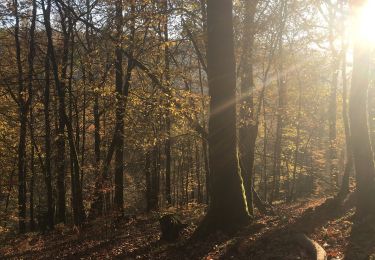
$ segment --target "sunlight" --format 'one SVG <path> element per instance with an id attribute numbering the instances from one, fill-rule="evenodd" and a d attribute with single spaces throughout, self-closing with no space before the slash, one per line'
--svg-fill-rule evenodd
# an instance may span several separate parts
<path id="1" fill-rule="evenodd" d="M 375 44 L 375 27 L 374 29 L 375 21 L 375 0 L 368 0 L 366 4 L 358 10 L 356 17 L 355 36 L 362 40 L 363 40 L 369 43 Z"/>

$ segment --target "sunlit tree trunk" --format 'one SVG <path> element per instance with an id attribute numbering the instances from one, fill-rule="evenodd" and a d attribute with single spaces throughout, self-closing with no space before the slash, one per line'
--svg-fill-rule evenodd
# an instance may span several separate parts
<path id="1" fill-rule="evenodd" d="M 375 170 L 373 158 L 373 152 L 371 148 L 367 116 L 368 118 L 367 105 L 367 95 L 369 84 L 370 47 L 369 43 L 364 39 L 358 38 L 354 39 L 353 62 L 352 83 L 350 91 L 349 116 L 350 119 L 351 143 L 356 173 L 357 189 L 357 213 L 360 215 L 366 215 L 373 212 L 375 208 L 374 193 L 375 195 Z"/>

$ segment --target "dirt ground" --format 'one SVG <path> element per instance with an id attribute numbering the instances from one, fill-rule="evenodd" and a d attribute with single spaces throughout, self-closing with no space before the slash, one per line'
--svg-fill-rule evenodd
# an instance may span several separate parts
<path id="1" fill-rule="evenodd" d="M 177 211 L 183 221 L 189 224 L 178 243 L 168 243 L 160 240 L 160 232 L 158 220 L 161 214 L 154 213 L 141 215 L 127 219 L 119 219 L 113 216 L 108 216 L 94 222 L 82 230 L 64 226 L 58 225 L 54 231 L 47 234 L 30 233 L 1 241 L 0 258 L 9 259 L 190 259 L 310 259 L 309 254 L 299 246 L 296 240 L 296 234 L 303 233 L 321 245 L 326 251 L 329 259 L 375 259 L 375 220 L 364 220 L 360 222 L 356 220 L 352 199 L 349 197 L 346 201 L 339 203 L 331 199 L 323 198 L 312 198 L 294 202 L 290 204 L 280 204 L 274 206 L 274 216 L 259 216 L 248 226 L 232 237 L 219 233 L 200 241 L 194 241 L 188 240 L 204 214 L 205 207 L 193 204 L 181 209 L 171 209 L 167 212 Z"/>

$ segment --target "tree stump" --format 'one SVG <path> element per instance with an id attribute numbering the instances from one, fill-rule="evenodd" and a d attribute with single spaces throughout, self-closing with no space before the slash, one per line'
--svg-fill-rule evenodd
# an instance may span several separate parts
<path id="1" fill-rule="evenodd" d="M 181 222 L 181 220 L 174 214 L 169 214 L 160 218 L 159 220 L 161 231 L 161 239 L 169 242 L 173 242 L 179 239 L 180 233 L 180 232 L 188 226 L 187 224 Z"/>

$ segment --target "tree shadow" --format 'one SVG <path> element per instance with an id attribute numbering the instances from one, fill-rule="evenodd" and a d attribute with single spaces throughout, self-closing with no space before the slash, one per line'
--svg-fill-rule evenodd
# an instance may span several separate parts
<path id="1" fill-rule="evenodd" d="M 356 259 L 360 260 L 365 259 L 375 259 L 375 217 L 370 217 L 365 219 L 361 219 L 355 216 L 350 235 L 348 244 L 346 248 L 345 254 L 345 259 Z"/>
<path id="2" fill-rule="evenodd" d="M 167 244 L 161 241 L 146 245 L 129 254 L 129 253 L 121 255 L 120 258 L 131 257 L 136 258 L 145 259 L 151 256 L 155 259 L 201 259 L 213 254 L 221 259 L 290 259 L 284 258 L 286 250 L 295 251 L 301 250 L 295 241 L 294 234 L 303 233 L 309 236 L 315 229 L 325 225 L 329 221 L 340 217 L 346 210 L 339 201 L 332 199 L 328 199 L 322 204 L 314 208 L 306 210 L 302 215 L 291 222 L 279 216 L 277 222 L 273 219 L 269 223 L 255 222 L 232 236 L 219 233 L 215 234 L 204 239 L 192 240 L 185 240 L 178 243 L 171 244 Z M 269 229 L 269 226 L 275 224 L 275 228 Z M 153 251 L 152 255 L 146 255 L 151 251 Z"/>
<path id="3" fill-rule="evenodd" d="M 223 259 L 230 259 L 236 256 L 236 259 L 295 259 L 298 250 L 302 250 L 299 246 L 296 239 L 296 234 L 302 233 L 310 236 L 316 229 L 321 227 L 330 221 L 338 218 L 344 214 L 348 209 L 337 199 L 327 199 L 324 203 L 314 208 L 309 208 L 299 217 L 292 221 L 288 221 L 288 219 L 283 220 L 282 216 L 279 224 L 280 226 L 265 232 L 255 239 L 238 239 L 238 242 L 231 246 L 223 257 Z M 306 255 L 303 259 L 309 259 Z M 350 259 L 357 259 L 355 258 L 347 258 Z"/>

